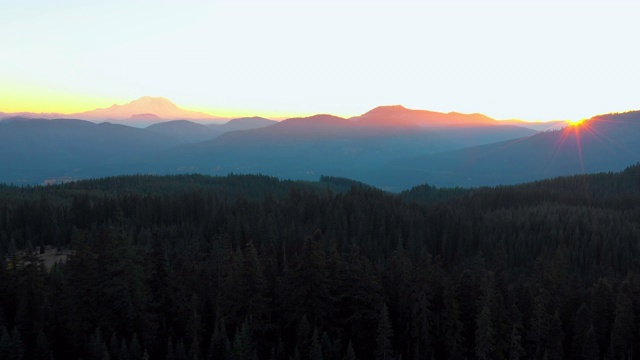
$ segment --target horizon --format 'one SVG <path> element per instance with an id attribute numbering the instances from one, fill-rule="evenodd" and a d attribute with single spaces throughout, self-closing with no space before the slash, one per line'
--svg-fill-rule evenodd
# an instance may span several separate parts
<path id="1" fill-rule="evenodd" d="M 464 113 L 457 111 L 439 111 L 431 109 L 422 109 L 410 108 L 401 104 L 384 104 L 373 107 L 359 114 L 345 115 L 328 112 L 322 112 L 311 114 L 297 114 L 286 116 L 267 116 L 260 114 L 249 114 L 234 116 L 224 116 L 203 112 L 204 115 L 210 116 L 210 118 L 197 118 L 163 117 L 153 112 L 144 112 L 133 114 L 128 118 L 132 121 L 135 116 L 144 115 L 150 115 L 157 116 L 160 122 L 175 120 L 187 120 L 201 122 L 208 120 L 230 120 L 251 117 L 261 117 L 279 121 L 295 118 L 304 118 L 319 115 L 330 115 L 340 117 L 346 119 L 363 115 L 368 112 L 381 107 L 401 107 L 408 110 L 415 111 L 424 111 L 437 112 L 445 114 L 450 113 L 456 113 L 470 115 L 476 114 L 480 115 L 489 116 L 478 112 Z M 58 114 L 66 116 L 74 116 L 74 118 L 91 121 L 110 120 L 110 118 L 98 119 L 100 118 L 79 115 L 83 113 L 108 109 L 112 107 L 129 105 L 144 99 L 161 100 L 167 101 L 181 110 L 200 112 L 199 110 L 185 108 L 163 96 L 150 96 L 146 95 L 124 103 L 115 103 L 108 106 L 82 110 L 71 113 L 65 113 L 54 111 L 41 112 L 29 111 L 19 111 L 11 112 L 0 109 L 0 113 L 11 114 L 20 114 L 27 113 L 47 115 L 48 114 Z M 558 121 L 565 121 L 572 124 L 581 123 L 589 118 L 574 119 L 528 120 L 514 118 L 508 119 L 499 119 L 491 118 L 498 121 L 521 121 L 533 123 L 539 122 L 540 123 Z M 588 118 L 606 114 L 594 114 Z M 610 111 L 608 114 L 615 113 Z"/>
<path id="2" fill-rule="evenodd" d="M 42 4 L 33 0 L 0 5 L 0 43 L 4 51 L 0 63 L 0 112 L 49 112 L 72 113 L 126 103 L 141 95 L 162 95 L 184 108 L 223 117 L 261 116 L 280 119 L 328 112 L 343 117 L 356 116 L 383 104 L 401 104 L 408 108 L 443 112 L 480 113 L 495 119 L 518 119 L 528 121 L 575 120 L 612 112 L 623 112 L 638 108 L 634 87 L 640 80 L 640 49 L 632 46 L 639 29 L 640 6 L 623 0 L 608 1 L 589 0 L 580 4 L 569 2 L 492 0 L 479 3 L 467 0 L 449 1 L 374 1 L 363 7 L 358 2 L 312 1 L 301 3 L 284 0 L 268 1 L 167 2 L 88 3 L 77 0 L 56 0 Z M 104 19 L 117 19 L 119 26 L 109 26 Z"/>

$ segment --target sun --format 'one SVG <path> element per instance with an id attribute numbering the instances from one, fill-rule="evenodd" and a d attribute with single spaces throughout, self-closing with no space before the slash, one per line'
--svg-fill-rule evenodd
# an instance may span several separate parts
<path id="1" fill-rule="evenodd" d="M 587 119 L 579 119 L 577 120 L 569 120 L 568 122 L 569 126 L 579 126 L 584 123 Z"/>

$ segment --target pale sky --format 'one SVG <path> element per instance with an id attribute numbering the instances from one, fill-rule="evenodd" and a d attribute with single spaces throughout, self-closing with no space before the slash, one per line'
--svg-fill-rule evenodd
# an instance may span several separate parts
<path id="1" fill-rule="evenodd" d="M 640 1 L 548 1 L 484 1 L 440 0 L 348 1 L 192 0 L 170 1 L 0 0 L 0 111 L 75 112 L 127 102 L 146 95 L 166 97 L 181 107 L 223 116 L 283 116 L 328 113 L 344 116 L 358 115 L 380 105 L 401 104 L 405 107 L 438 111 L 479 112 L 498 119 L 517 118 L 528 120 L 576 119 L 603 113 L 640 109 Z"/>

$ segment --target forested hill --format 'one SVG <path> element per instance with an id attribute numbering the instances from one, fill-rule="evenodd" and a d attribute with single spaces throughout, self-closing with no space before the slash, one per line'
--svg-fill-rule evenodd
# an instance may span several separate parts
<path id="1" fill-rule="evenodd" d="M 426 204 L 464 198 L 467 202 L 477 199 L 484 202 L 482 206 L 488 206 L 492 208 L 499 206 L 514 207 L 534 205 L 547 202 L 604 207 L 634 207 L 640 205 L 640 163 L 619 173 L 602 173 L 586 175 L 577 175 L 541 180 L 525 184 L 491 187 L 467 188 L 458 187 L 454 188 L 440 188 L 425 184 L 400 193 L 400 197 L 408 201 Z"/>
<path id="2" fill-rule="evenodd" d="M 346 179 L 324 178 L 319 182 L 291 182 L 263 176 L 135 176 L 92 180 L 47 187 L 0 186 L 0 300 L 0 359 L 9 359 L 409 359 L 597 359 L 640 358 L 640 334 L 636 319 L 640 318 L 640 165 L 620 173 L 577 176 L 508 187 L 468 189 L 439 189 L 424 185 L 395 196 Z M 38 253 L 49 246 L 73 250 L 67 261 L 47 268 Z"/>

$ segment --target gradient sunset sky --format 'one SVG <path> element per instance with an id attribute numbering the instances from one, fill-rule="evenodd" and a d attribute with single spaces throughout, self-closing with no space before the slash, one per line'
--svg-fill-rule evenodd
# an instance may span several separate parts
<path id="1" fill-rule="evenodd" d="M 285 1 L 255 0 L 163 1 L 9 0 L 0 2 L 0 111 L 75 112 L 127 102 L 145 95 L 166 97 L 182 107 L 222 116 L 258 115 L 276 117 L 325 113 L 352 117 L 380 105 L 401 104 L 407 107 L 439 111 L 478 112 L 500 119 L 517 118 L 528 120 L 575 119 L 599 114 L 640 108 L 640 48 L 637 44 L 640 33 L 640 2 L 628 0 L 592 1 L 490 1 L 428 0 L 360 1 L 338 0 Z"/>

